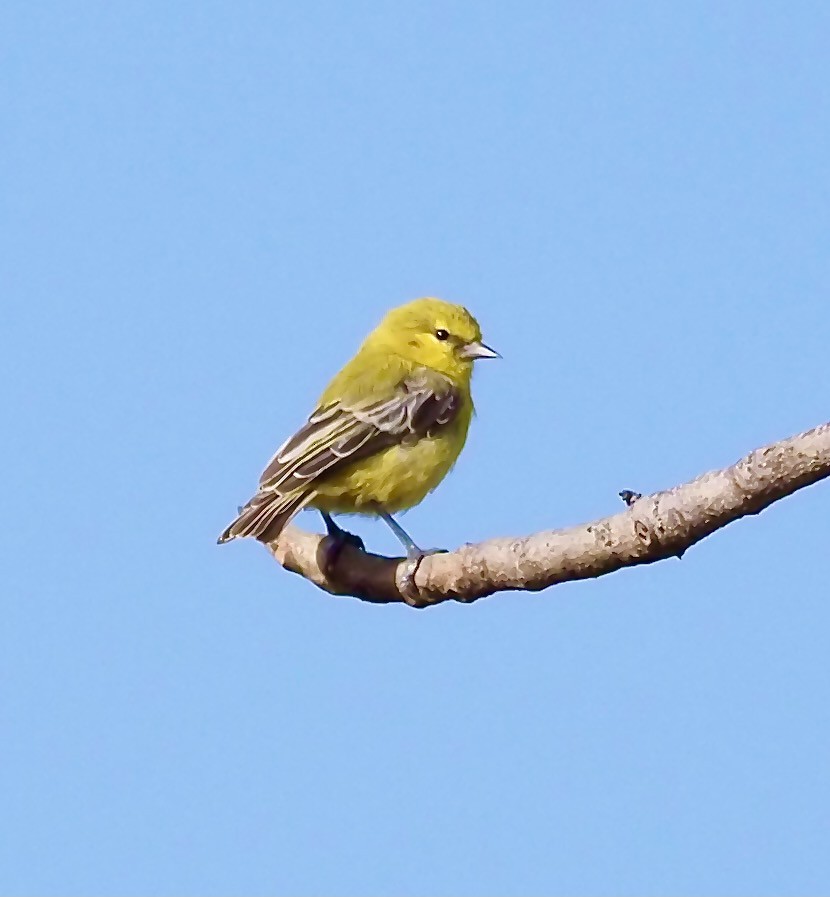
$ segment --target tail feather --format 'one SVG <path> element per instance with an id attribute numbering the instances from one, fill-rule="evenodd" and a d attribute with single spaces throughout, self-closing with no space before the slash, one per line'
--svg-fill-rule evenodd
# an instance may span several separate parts
<path id="1" fill-rule="evenodd" d="M 313 491 L 298 493 L 282 494 L 272 491 L 263 491 L 257 493 L 239 512 L 238 517 L 231 523 L 217 540 L 219 544 L 243 537 L 253 537 L 264 543 L 272 542 L 277 538 L 288 523 L 317 493 Z"/>

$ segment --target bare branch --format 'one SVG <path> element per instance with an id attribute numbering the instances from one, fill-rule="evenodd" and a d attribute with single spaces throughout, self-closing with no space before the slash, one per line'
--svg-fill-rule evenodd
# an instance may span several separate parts
<path id="1" fill-rule="evenodd" d="M 627 567 L 680 556 L 690 547 L 731 522 L 759 512 L 778 500 L 830 475 L 830 422 L 804 433 L 754 451 L 730 467 L 705 474 L 688 483 L 646 497 L 625 489 L 621 494 L 628 507 L 618 514 L 571 528 L 514 538 L 497 538 L 422 559 L 415 570 L 405 559 L 376 556 L 346 544 L 330 571 L 325 568 L 327 538 L 288 527 L 278 541 L 266 546 L 279 563 L 334 595 L 349 595 L 374 603 L 404 602 L 418 608 L 450 600 L 469 602 L 502 590 L 541 590 L 558 583 L 596 577 Z"/>

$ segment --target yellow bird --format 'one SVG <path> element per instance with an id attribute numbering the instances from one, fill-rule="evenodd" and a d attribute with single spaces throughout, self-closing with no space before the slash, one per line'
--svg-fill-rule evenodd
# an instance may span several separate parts
<path id="1" fill-rule="evenodd" d="M 320 510 L 335 546 L 356 538 L 338 527 L 330 515 L 337 513 L 377 515 L 387 522 L 412 559 L 425 554 L 390 515 L 417 505 L 449 473 L 464 445 L 474 408 L 471 393 L 471 372 L 476 359 L 501 357 L 483 342 L 479 324 L 465 308 L 434 298 L 420 298 L 388 312 L 377 328 L 369 334 L 357 353 L 331 381 L 305 425 L 282 445 L 261 475 L 258 490 L 218 539 L 220 544 L 238 537 L 253 537 L 264 543 L 274 541 L 294 515 L 307 506 Z"/>

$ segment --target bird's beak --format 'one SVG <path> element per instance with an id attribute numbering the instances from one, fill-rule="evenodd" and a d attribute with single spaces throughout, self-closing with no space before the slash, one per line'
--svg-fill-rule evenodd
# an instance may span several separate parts
<path id="1" fill-rule="evenodd" d="M 470 360 L 490 358 L 501 358 L 502 356 L 497 352 L 483 343 L 477 341 L 473 341 L 462 346 L 459 352 L 461 357 Z"/>

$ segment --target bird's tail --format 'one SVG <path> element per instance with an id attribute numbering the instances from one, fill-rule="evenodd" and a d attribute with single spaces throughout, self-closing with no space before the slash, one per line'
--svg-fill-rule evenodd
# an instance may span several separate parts
<path id="1" fill-rule="evenodd" d="M 264 543 L 275 541 L 289 521 L 317 494 L 313 491 L 283 494 L 273 491 L 260 491 L 239 511 L 239 515 L 226 529 L 217 540 L 219 545 L 239 537 L 253 537 Z"/>

